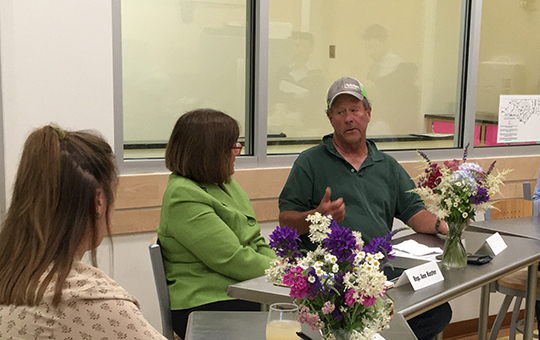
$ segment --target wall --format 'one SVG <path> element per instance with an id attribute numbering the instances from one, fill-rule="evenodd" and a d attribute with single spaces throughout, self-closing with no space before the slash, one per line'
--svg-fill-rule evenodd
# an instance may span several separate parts
<path id="1" fill-rule="evenodd" d="M 24 139 L 32 129 L 50 122 L 55 122 L 69 129 L 91 128 L 100 131 L 111 144 L 114 139 L 112 69 L 112 51 L 111 0 L 1 0 L 0 5 L 0 42 L 4 132 L 5 174 L 6 191 L 10 192 Z M 148 232 L 114 235 L 114 257 L 106 240 L 100 248 L 100 266 L 140 299 L 145 316 L 159 329 L 160 325 L 156 299 L 146 247 L 154 233 Z M 252 197 L 262 220 L 269 221 L 262 226 L 266 234 L 275 224 L 275 196 L 288 169 L 275 170 L 263 169 L 256 172 L 239 171 L 237 175 Z M 156 211 L 163 183 L 152 192 L 148 190 L 142 195 L 129 194 L 129 190 L 137 190 L 138 180 L 125 175 L 121 181 L 127 185 L 120 188 L 122 193 L 136 200 L 145 196 L 157 198 L 148 209 Z M 540 164 L 537 157 L 527 161 L 520 158 L 517 163 L 505 163 L 510 167 L 523 170 L 522 174 L 512 179 L 511 192 L 515 189 L 520 178 L 534 178 L 534 173 Z M 476 317 L 478 300 L 465 297 L 457 301 L 461 308 L 455 314 L 454 321 Z M 259 191 L 256 178 L 248 174 L 260 174 L 262 171 L 271 182 L 271 193 Z M 133 228 L 130 219 L 118 219 L 127 200 L 120 199 L 114 227 Z M 151 214 L 144 224 L 146 228 L 156 224 Z M 136 202 L 137 208 L 146 209 Z M 163 182 L 163 175 L 157 180 Z M 114 260 L 114 273 L 111 265 Z"/>
<path id="2" fill-rule="evenodd" d="M 28 133 L 34 128 L 50 122 L 54 122 L 66 128 L 76 129 L 91 128 L 100 131 L 110 143 L 114 141 L 113 122 L 112 52 L 111 4 L 109 0 L 84 1 L 62 0 L 52 2 L 44 0 L 1 0 L 0 5 L 0 33 L 2 69 L 2 78 L 6 175 L 6 191 L 10 191 L 22 145 Z"/>

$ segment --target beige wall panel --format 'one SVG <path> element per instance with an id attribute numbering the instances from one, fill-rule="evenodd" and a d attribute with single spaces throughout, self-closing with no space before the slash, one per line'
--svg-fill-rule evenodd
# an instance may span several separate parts
<path id="1" fill-rule="evenodd" d="M 149 175 L 128 175 L 120 177 L 115 213 L 113 217 L 113 233 L 118 234 L 154 231 L 159 222 L 159 208 L 161 204 L 162 196 L 166 186 L 168 174 L 153 174 Z M 277 220 L 279 212 L 277 199 L 289 173 L 290 168 L 277 168 L 273 169 L 255 169 L 237 170 L 234 176 L 248 194 L 251 199 L 257 218 L 261 222 L 273 221 Z M 540 167 L 540 156 L 534 157 L 513 157 L 497 159 L 496 170 L 513 169 L 506 177 L 505 185 L 501 188 L 501 192 L 493 199 L 521 198 L 523 194 L 522 181 L 530 181 L 533 189 L 535 183 L 537 172 Z M 417 176 L 421 171 L 422 162 L 403 162 L 402 165 L 411 176 Z M 486 169 L 494 159 L 487 158 L 485 159 L 470 159 Z"/>
<path id="2" fill-rule="evenodd" d="M 151 174 L 149 175 L 143 174 L 141 175 L 128 175 L 120 176 L 115 207 L 118 209 L 139 208 L 148 207 L 157 207 L 161 206 L 162 198 L 167 182 L 168 174 Z"/>
<path id="3" fill-rule="evenodd" d="M 290 171 L 290 168 L 276 168 L 274 169 L 257 169 L 237 170 L 234 175 L 234 178 L 240 183 L 251 199 L 272 198 L 278 197 Z"/>
<path id="4" fill-rule="evenodd" d="M 278 218 L 279 212 L 278 205 L 278 201 L 275 197 L 274 199 L 256 200 L 252 201 L 252 204 L 256 213 L 257 220 L 261 223 L 261 222 L 276 221 Z"/>
<path id="5" fill-rule="evenodd" d="M 120 234 L 137 233 L 155 231 L 159 223 L 160 211 L 160 207 L 155 208 L 143 208 L 139 209 L 117 210 L 113 213 L 111 224 L 112 222 L 111 233 L 114 234 Z"/>

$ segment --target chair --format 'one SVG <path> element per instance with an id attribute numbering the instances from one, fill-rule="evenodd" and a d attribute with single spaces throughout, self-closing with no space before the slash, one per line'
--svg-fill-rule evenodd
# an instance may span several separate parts
<path id="1" fill-rule="evenodd" d="M 518 321 L 519 311 L 523 300 L 526 296 L 527 276 L 527 270 L 522 270 L 506 276 L 498 280 L 495 285 L 495 290 L 505 295 L 503 302 L 500 308 L 492 328 L 489 339 L 494 340 L 496 339 L 506 313 L 513 299 L 515 299 L 511 317 L 509 340 L 515 340 L 517 330 L 523 334 L 522 321 Z M 538 216 L 540 203 L 539 201 L 531 201 L 531 191 L 529 182 L 523 182 L 523 193 L 524 199 L 515 199 L 503 200 L 494 204 L 497 209 L 489 209 L 485 215 L 485 220 Z M 536 289 L 540 292 L 540 278 Z M 537 300 L 540 300 L 540 293 L 537 293 Z M 535 334 L 534 338 L 539 338 Z"/>
<path id="2" fill-rule="evenodd" d="M 165 271 L 159 239 L 155 240 L 157 241 L 149 245 L 149 250 L 153 273 L 159 303 L 162 325 L 162 333 L 167 339 L 172 340 L 176 339 L 173 331 L 169 296 L 166 276 Z"/>

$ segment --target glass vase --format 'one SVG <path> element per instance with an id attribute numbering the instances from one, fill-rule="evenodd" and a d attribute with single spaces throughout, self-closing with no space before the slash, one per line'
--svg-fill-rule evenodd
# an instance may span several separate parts
<path id="1" fill-rule="evenodd" d="M 470 222 L 467 220 L 463 221 L 446 221 L 448 228 L 448 234 L 444 246 L 444 250 L 442 256 L 441 264 L 446 268 L 452 269 L 453 268 L 464 268 L 467 264 L 467 254 L 462 242 L 462 234 Z"/>
<path id="2" fill-rule="evenodd" d="M 342 330 L 344 329 L 339 329 L 334 331 L 333 331 L 332 335 L 333 334 L 336 340 L 348 340 L 351 338 L 352 332 L 353 331 Z"/>

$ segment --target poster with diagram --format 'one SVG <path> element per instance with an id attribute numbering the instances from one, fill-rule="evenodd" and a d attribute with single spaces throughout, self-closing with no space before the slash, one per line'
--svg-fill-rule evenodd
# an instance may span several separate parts
<path id="1" fill-rule="evenodd" d="M 540 142 L 540 95 L 501 95 L 499 103 L 499 115 L 497 143 L 503 143 L 530 142 Z"/>

